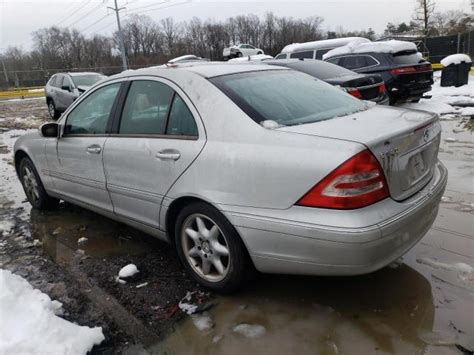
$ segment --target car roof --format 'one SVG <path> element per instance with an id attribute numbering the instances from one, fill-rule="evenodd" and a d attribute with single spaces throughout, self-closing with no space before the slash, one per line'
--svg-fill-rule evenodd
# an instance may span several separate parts
<path id="1" fill-rule="evenodd" d="M 320 49 L 331 48 L 343 46 L 353 41 L 358 40 L 368 40 L 362 37 L 342 37 L 344 38 L 339 38 L 323 40 L 314 41 L 301 43 L 295 43 L 287 45 L 282 49 L 280 54 L 296 52 L 297 51 L 308 51 Z"/>
<path id="2" fill-rule="evenodd" d="M 248 64 L 217 62 L 192 62 L 190 63 L 186 63 L 170 65 L 164 65 L 134 70 L 129 70 L 117 75 L 116 77 L 124 76 L 149 75 L 166 74 L 166 72 L 179 70 L 180 71 L 192 72 L 205 78 L 210 78 L 225 75 L 247 72 L 273 70 L 289 70 L 286 68 L 271 66 L 265 66 L 258 64 Z"/>
<path id="3" fill-rule="evenodd" d="M 95 72 L 70 72 L 66 73 L 58 73 L 61 74 L 67 74 L 73 77 L 75 76 L 90 75 L 103 75 L 103 74 Z"/>

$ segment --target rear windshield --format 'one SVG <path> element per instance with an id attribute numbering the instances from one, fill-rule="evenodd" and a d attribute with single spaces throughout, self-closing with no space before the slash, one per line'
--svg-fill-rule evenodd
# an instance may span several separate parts
<path id="1" fill-rule="evenodd" d="M 344 76 L 357 75 L 352 71 L 344 68 L 337 65 L 331 63 L 314 60 L 307 60 L 305 61 L 295 62 L 282 65 L 302 72 L 323 80 L 331 78 L 343 77 Z M 277 62 L 276 65 L 280 65 Z"/>
<path id="2" fill-rule="evenodd" d="M 411 51 L 409 52 L 400 52 L 393 54 L 392 59 L 393 57 L 393 62 L 396 64 L 417 64 L 424 61 L 422 58 L 421 54 L 418 52 Z"/>
<path id="3" fill-rule="evenodd" d="M 76 86 L 91 86 L 97 82 L 105 78 L 105 76 L 101 75 L 80 75 L 78 76 L 73 76 L 72 79 Z"/>
<path id="4" fill-rule="evenodd" d="M 281 125 L 295 125 L 315 122 L 353 113 L 367 109 L 368 105 L 338 89 L 306 74 L 288 70 L 271 70 L 267 71 L 258 71 L 221 76 L 209 79 L 249 116 L 258 123 L 268 120 L 274 121 Z"/>

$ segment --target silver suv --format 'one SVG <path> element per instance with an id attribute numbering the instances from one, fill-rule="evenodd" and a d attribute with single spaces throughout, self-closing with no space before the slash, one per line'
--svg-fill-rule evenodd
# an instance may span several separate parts
<path id="1" fill-rule="evenodd" d="M 50 116 L 54 119 L 58 119 L 61 113 L 65 111 L 73 102 L 76 99 L 89 88 L 106 77 L 102 74 L 91 72 L 80 72 L 75 73 L 59 73 L 52 76 L 45 87 L 45 93 Z"/>

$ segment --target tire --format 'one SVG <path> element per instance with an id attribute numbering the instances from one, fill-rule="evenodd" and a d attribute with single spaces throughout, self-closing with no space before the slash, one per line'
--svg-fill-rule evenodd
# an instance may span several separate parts
<path id="1" fill-rule="evenodd" d="M 260 51 L 259 51 L 258 50 L 257 55 L 260 55 L 264 53 Z"/>
<path id="2" fill-rule="evenodd" d="M 243 56 L 242 52 L 238 52 L 236 55 L 236 57 L 243 57 Z"/>
<path id="3" fill-rule="evenodd" d="M 50 98 L 47 102 L 48 106 L 48 111 L 50 116 L 53 120 L 57 120 L 60 116 L 60 112 L 56 110 L 56 107 L 54 101 L 51 99 Z"/>
<path id="4" fill-rule="evenodd" d="M 421 99 L 421 97 L 417 97 L 419 98 L 412 99 L 411 102 L 412 103 L 418 103 Z"/>
<path id="5" fill-rule="evenodd" d="M 19 168 L 19 175 L 23 188 L 28 200 L 33 207 L 40 210 L 45 210 L 52 209 L 58 206 L 59 200 L 55 198 L 50 197 L 46 192 L 40 178 L 34 165 L 29 158 L 25 157 L 20 161 Z"/>
<path id="6" fill-rule="evenodd" d="M 227 219 L 215 208 L 203 202 L 195 202 L 182 209 L 177 217 L 175 228 L 175 243 L 180 260 L 187 271 L 193 279 L 208 289 L 221 293 L 229 293 L 238 290 L 252 273 L 252 266 L 243 243 L 235 229 Z M 198 222 L 198 218 L 203 223 Z"/>

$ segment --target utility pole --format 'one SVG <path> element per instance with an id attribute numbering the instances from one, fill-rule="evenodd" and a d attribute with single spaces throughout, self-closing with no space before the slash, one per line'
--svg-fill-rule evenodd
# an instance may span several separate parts
<path id="1" fill-rule="evenodd" d="M 117 2 L 117 0 L 114 0 L 114 7 L 107 7 L 110 9 L 114 11 L 116 15 L 117 24 L 118 28 L 119 42 L 122 60 L 123 71 L 128 69 L 127 59 L 126 57 L 125 48 L 123 34 L 121 26 L 119 13 L 120 11 L 125 9 L 125 7 L 119 8 Z"/>
<path id="2" fill-rule="evenodd" d="M 3 69 L 4 77 L 5 75 L 5 80 L 8 86 L 8 84 L 9 80 L 7 72 L 4 61 L 3 56 L 1 56 L 2 65 Z"/>

